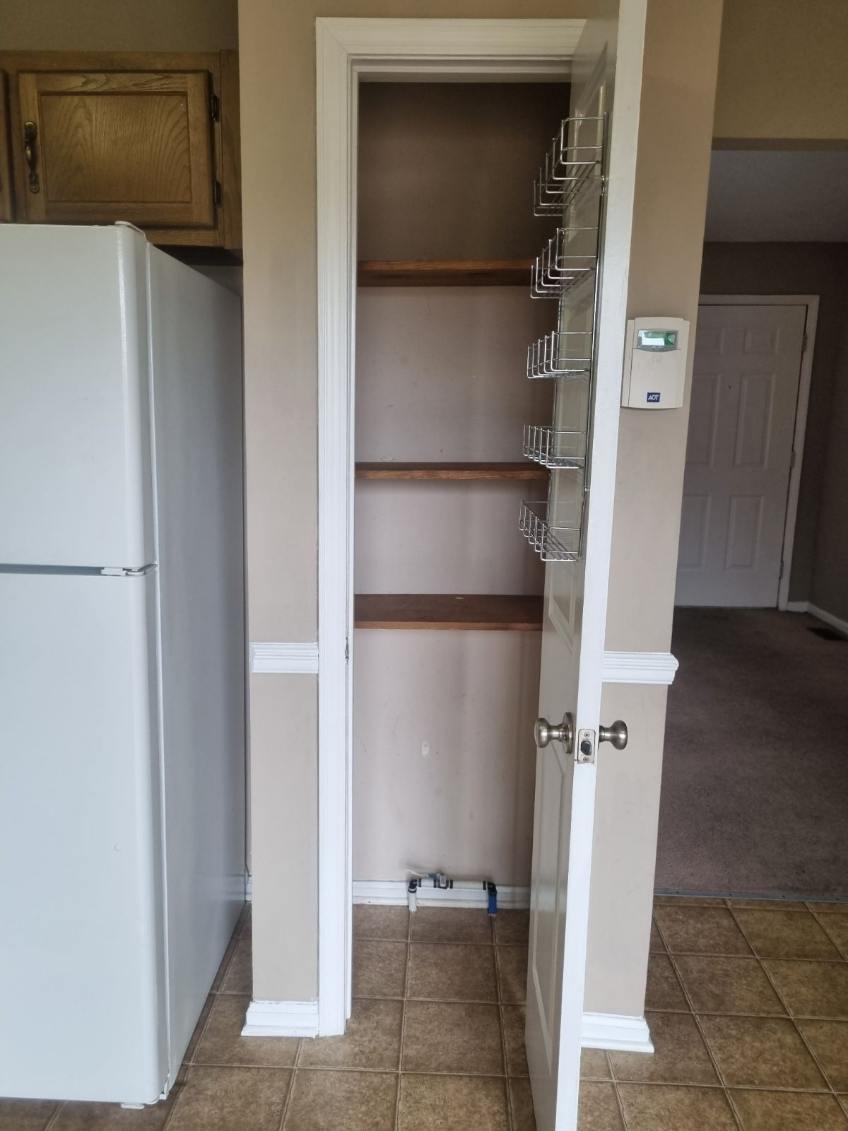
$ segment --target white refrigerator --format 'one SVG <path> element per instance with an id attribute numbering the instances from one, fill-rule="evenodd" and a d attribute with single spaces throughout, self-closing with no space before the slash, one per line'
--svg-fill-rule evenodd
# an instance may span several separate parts
<path id="1" fill-rule="evenodd" d="M 153 247 L 132 226 L 82 227 L 0 224 L 0 952 L 0 1096 L 152 1103 L 170 1088 L 244 900 L 245 681 L 240 303 L 235 295 Z"/>

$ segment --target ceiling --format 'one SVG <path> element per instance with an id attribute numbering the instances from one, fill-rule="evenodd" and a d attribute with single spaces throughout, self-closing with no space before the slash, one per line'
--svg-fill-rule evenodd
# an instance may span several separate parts
<path id="1" fill-rule="evenodd" d="M 705 237 L 709 241 L 848 241 L 848 151 L 816 151 L 714 150 L 712 154 Z"/>

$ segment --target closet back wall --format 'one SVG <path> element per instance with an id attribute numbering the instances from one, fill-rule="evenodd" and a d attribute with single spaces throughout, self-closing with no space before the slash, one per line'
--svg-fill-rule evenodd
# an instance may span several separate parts
<path id="1" fill-rule="evenodd" d="M 521 888 L 529 885 L 535 760 L 532 727 L 538 701 L 540 631 L 357 630 L 354 643 L 354 881 L 402 881 L 415 866 Z M 569 92 L 564 84 L 372 84 L 361 88 L 359 170 L 359 259 L 522 259 L 537 254 L 553 225 L 532 215 L 530 186 L 538 163 L 565 111 Z M 551 328 L 552 304 L 532 301 L 524 286 L 359 287 L 357 317 L 356 453 L 358 461 L 499 462 L 522 460 L 522 425 L 550 418 L 551 384 L 525 379 L 526 344 Z M 545 482 L 358 482 L 355 511 L 355 585 L 357 593 L 540 594 L 544 571 L 517 531 L 519 500 L 546 494 Z"/>

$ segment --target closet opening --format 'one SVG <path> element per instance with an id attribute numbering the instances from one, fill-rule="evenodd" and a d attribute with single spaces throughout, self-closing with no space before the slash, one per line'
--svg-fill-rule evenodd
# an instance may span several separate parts
<path id="1" fill-rule="evenodd" d="M 404 921 L 409 879 L 436 872 L 477 886 L 440 891 L 424 881 L 413 933 L 437 921 L 426 905 L 487 908 L 486 881 L 496 884 L 500 921 L 518 930 L 529 900 L 535 763 L 533 728 L 538 702 L 544 567 L 518 529 L 521 500 L 546 499 L 548 469 L 524 455 L 526 424 L 551 420 L 553 381 L 525 379 L 527 346 L 550 330 L 551 305 L 530 298 L 530 263 L 550 234 L 550 219 L 534 216 L 531 186 L 540 159 L 568 109 L 569 88 L 565 82 L 362 82 L 359 97 L 355 418 L 352 870 L 354 915 L 353 982 L 372 976 L 359 960 L 375 921 L 364 905 L 396 906 L 380 921 Z M 480 933 L 479 918 L 452 915 L 450 932 Z M 501 955 L 521 968 L 521 1001 L 526 955 Z"/>

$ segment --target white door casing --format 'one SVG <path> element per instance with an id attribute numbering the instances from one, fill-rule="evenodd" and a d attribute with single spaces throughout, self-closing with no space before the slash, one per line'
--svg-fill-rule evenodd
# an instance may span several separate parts
<path id="1" fill-rule="evenodd" d="M 319 679 L 318 702 L 319 755 L 318 794 L 319 836 L 318 895 L 318 1034 L 342 1034 L 350 1008 L 351 966 L 351 797 L 353 616 L 354 348 L 356 277 L 356 180 L 358 83 L 365 77 L 419 81 L 473 76 L 476 81 L 520 80 L 543 81 L 566 77 L 586 20 L 578 19 L 316 19 L 317 74 L 317 244 L 319 431 Z M 627 0 L 641 8 L 644 0 Z"/>
<path id="2" fill-rule="evenodd" d="M 776 607 L 781 596 L 781 562 L 792 548 L 785 546 L 792 495 L 793 471 L 797 478 L 801 466 L 793 467 L 793 449 L 800 446 L 795 419 L 801 416 L 799 390 L 808 306 L 752 303 L 743 305 L 703 305 L 699 308 L 683 496 L 676 604 L 688 606 Z"/>
<path id="3" fill-rule="evenodd" d="M 575 715 L 575 733 L 585 728 L 597 737 L 600 715 L 625 323 L 645 27 L 645 3 L 623 3 L 618 28 L 614 20 L 588 20 L 575 62 L 571 113 L 589 117 L 612 110 L 612 75 L 615 79 L 615 105 L 608 128 L 608 170 L 604 227 L 599 250 L 601 266 L 595 339 L 594 398 L 588 402 L 591 481 L 586 503 L 582 561 L 547 563 L 539 714 L 558 724 L 567 710 Z M 559 741 L 537 751 L 526 1039 L 537 1126 L 542 1131 L 574 1131 L 577 1119 L 596 780 L 595 763 L 577 764 Z M 557 397 L 558 428 L 567 427 L 567 414 L 575 412 L 579 389 L 561 381 Z M 565 505 L 573 480 L 567 470 L 553 473 L 549 508 Z M 578 214 L 567 217 L 576 226 L 590 221 Z"/>

